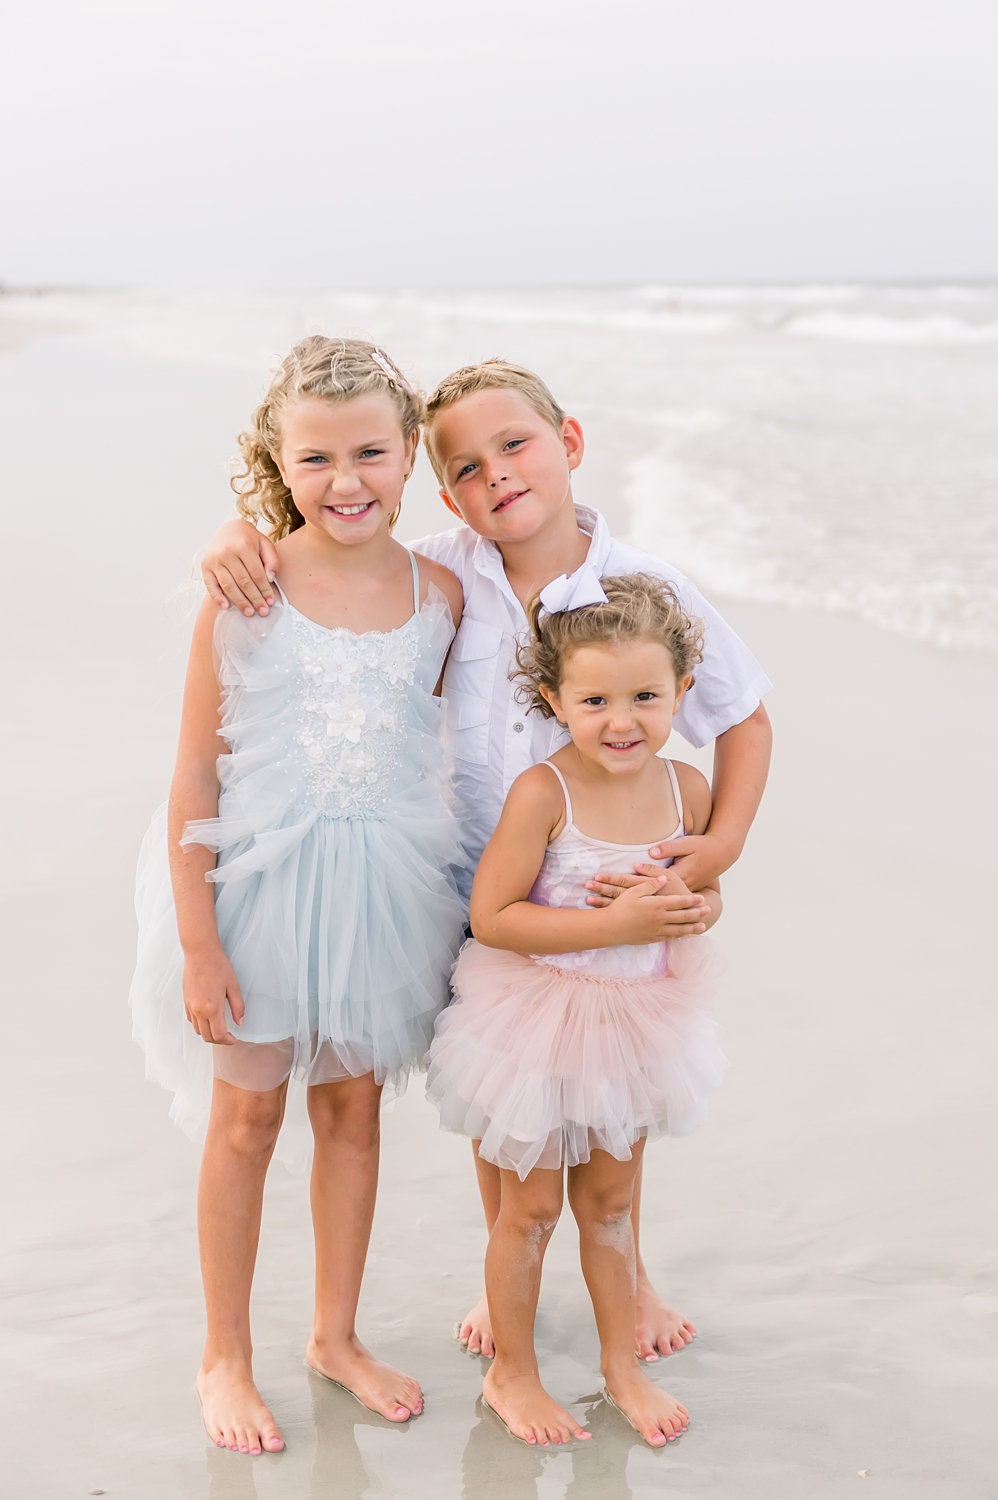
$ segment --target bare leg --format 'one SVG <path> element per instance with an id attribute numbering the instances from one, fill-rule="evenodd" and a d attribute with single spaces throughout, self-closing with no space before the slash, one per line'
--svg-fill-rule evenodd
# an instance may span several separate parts
<path id="1" fill-rule="evenodd" d="M 659 1446 L 679 1436 L 689 1423 L 686 1409 L 652 1383 L 638 1364 L 634 1348 L 636 1258 L 630 1209 L 644 1142 L 636 1144 L 631 1161 L 621 1163 L 603 1151 L 594 1151 L 590 1162 L 569 1170 L 569 1200 L 579 1228 L 582 1268 L 593 1304 L 601 1346 L 601 1365 L 609 1397 L 650 1445 Z"/>
<path id="2" fill-rule="evenodd" d="M 253 1380 L 249 1312 L 250 1294 L 259 1237 L 264 1183 L 283 1115 L 286 1085 L 268 1092 L 248 1091 L 218 1079 L 214 1081 L 211 1117 L 202 1160 L 198 1199 L 198 1228 L 207 1325 L 205 1348 L 197 1383 L 205 1426 L 215 1445 L 251 1454 L 282 1449 L 285 1443 Z"/>
<path id="3" fill-rule="evenodd" d="M 660 1297 L 648 1277 L 640 1252 L 640 1205 L 642 1185 L 642 1163 L 639 1163 L 634 1192 L 631 1217 L 636 1256 L 636 1317 L 635 1342 L 638 1358 L 655 1363 L 661 1356 L 681 1351 L 696 1335 L 696 1328 L 677 1309 Z"/>
<path id="4" fill-rule="evenodd" d="M 315 1319 L 306 1357 L 312 1370 L 346 1387 L 364 1405 L 393 1421 L 403 1422 L 422 1410 L 422 1394 L 416 1380 L 379 1361 L 358 1341 L 355 1321 L 372 1222 L 378 1177 L 380 1138 L 380 1088 L 371 1074 L 308 1088 L 308 1109 L 316 1141 L 311 1181 L 311 1196 L 316 1258 L 316 1298 Z"/>
<path id="5" fill-rule="evenodd" d="M 697 1335 L 695 1326 L 659 1295 L 649 1279 L 640 1252 L 640 1208 L 641 1170 L 640 1164 L 632 1208 L 632 1224 L 637 1257 L 636 1274 L 637 1279 L 635 1344 L 637 1357 L 655 1363 L 662 1356 L 681 1351 Z M 470 1353 L 492 1358 L 496 1350 L 487 1296 L 483 1290 L 481 1298 L 466 1315 L 459 1328 L 458 1338 Z M 479 1141 L 473 1141 L 477 1178 L 487 1226 L 491 1234 L 499 1210 L 500 1170 L 478 1156 Z"/>
<path id="6" fill-rule="evenodd" d="M 480 1354 L 490 1359 L 496 1353 L 486 1291 L 483 1290 L 481 1297 L 461 1323 L 458 1334 L 460 1342 L 473 1354 Z M 501 1176 L 499 1168 L 481 1158 L 478 1153 L 480 1141 L 473 1141 L 474 1159 L 479 1189 L 488 1230 L 491 1235 L 499 1214 L 501 1191 Z"/>
<path id="7" fill-rule="evenodd" d="M 496 1357 L 483 1382 L 483 1396 L 515 1436 L 528 1443 L 545 1445 L 590 1437 L 548 1394 L 540 1383 L 533 1335 L 544 1253 L 560 1214 L 563 1192 L 562 1171 L 533 1170 L 522 1183 L 514 1172 L 501 1172 L 501 1205 L 486 1253 L 486 1287 L 497 1337 Z"/>

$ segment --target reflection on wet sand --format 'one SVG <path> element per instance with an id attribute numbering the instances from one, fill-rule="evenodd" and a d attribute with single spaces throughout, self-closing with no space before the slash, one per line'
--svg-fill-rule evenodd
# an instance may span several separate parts
<path id="1" fill-rule="evenodd" d="M 309 1500 L 330 1500 L 333 1496 L 348 1500 L 359 1500 L 373 1484 L 380 1489 L 366 1467 L 357 1435 L 360 1429 L 373 1428 L 386 1435 L 393 1430 L 399 1441 L 410 1437 L 410 1423 L 393 1423 L 366 1409 L 346 1391 L 314 1375 L 309 1375 L 309 1382 L 316 1439 L 311 1470 Z"/>

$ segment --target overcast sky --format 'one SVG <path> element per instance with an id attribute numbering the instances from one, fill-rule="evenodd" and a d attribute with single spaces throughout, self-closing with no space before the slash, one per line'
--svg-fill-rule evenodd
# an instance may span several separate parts
<path id="1" fill-rule="evenodd" d="M 3 24 L 0 281 L 268 287 L 997 277 L 997 264 L 998 10 L 996 0 L 520 0 L 348 0 L 21 0 Z"/>

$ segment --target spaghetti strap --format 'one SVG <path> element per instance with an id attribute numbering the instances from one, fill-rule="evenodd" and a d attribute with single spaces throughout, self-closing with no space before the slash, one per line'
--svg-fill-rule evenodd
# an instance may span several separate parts
<path id="1" fill-rule="evenodd" d="M 685 836 L 685 823 L 683 813 L 683 805 L 682 798 L 673 764 L 670 759 L 664 758 L 664 763 L 668 772 L 676 806 L 677 816 L 680 828 L 680 836 Z"/>
<path id="2" fill-rule="evenodd" d="M 566 820 L 566 828 L 574 825 L 574 818 L 572 804 L 567 784 L 560 770 L 555 766 L 551 760 L 546 760 L 541 763 L 549 767 L 555 774 L 561 786 L 565 800 Z"/>
<path id="3" fill-rule="evenodd" d="M 420 583 L 418 566 L 415 554 L 410 549 L 408 553 L 412 571 L 413 579 L 413 613 L 418 615 L 420 607 Z"/>

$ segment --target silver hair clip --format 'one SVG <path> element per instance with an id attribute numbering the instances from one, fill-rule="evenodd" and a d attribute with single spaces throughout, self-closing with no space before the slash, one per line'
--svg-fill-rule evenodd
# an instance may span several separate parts
<path id="1" fill-rule="evenodd" d="M 394 368 L 380 350 L 375 349 L 371 353 L 370 357 L 373 363 L 378 367 L 391 383 L 408 394 L 412 394 L 412 388 Z"/>

